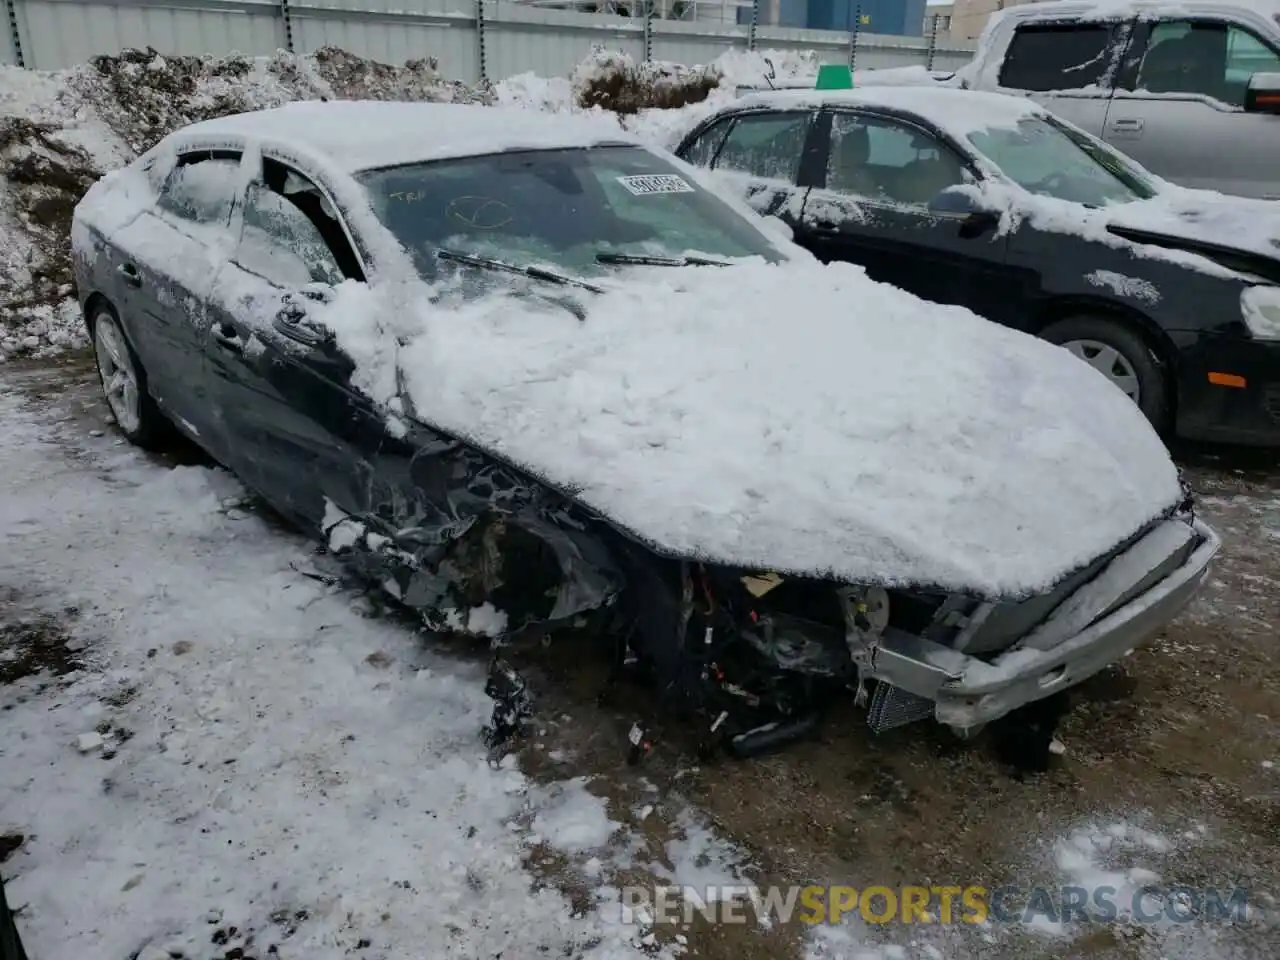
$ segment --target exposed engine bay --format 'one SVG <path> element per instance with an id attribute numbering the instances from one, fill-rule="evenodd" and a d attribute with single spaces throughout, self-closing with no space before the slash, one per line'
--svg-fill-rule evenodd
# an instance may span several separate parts
<path id="1" fill-rule="evenodd" d="M 989 685 L 1004 676 L 1001 658 L 1047 656 L 1061 643 L 1121 608 L 1186 564 L 1196 549 L 1205 549 L 1189 495 L 1177 508 L 1043 594 L 1002 600 L 924 589 L 845 584 L 667 557 L 602 525 L 583 522 L 570 510 L 549 510 L 540 497 L 476 517 L 458 536 L 408 550 L 406 538 L 381 535 L 353 517 L 334 516 L 325 533 L 363 572 L 423 618 L 430 630 L 488 637 L 492 654 L 487 693 L 495 702 L 493 717 L 484 734 L 492 751 L 501 752 L 524 731 L 535 710 L 529 684 L 509 663 L 512 651 L 576 637 L 611 657 L 610 685 L 625 677 L 642 680 L 657 692 L 655 708 L 697 726 L 701 756 L 760 754 L 812 735 L 831 706 L 852 697 L 876 733 L 932 717 L 968 738 L 987 723 L 962 721 L 985 702 L 981 693 L 943 710 L 944 694 L 967 678 Z M 1065 688 L 1081 678 L 1057 666 L 1036 692 L 992 719 L 1013 730 L 1029 766 L 1041 766 L 1066 701 Z M 626 749 L 630 762 L 639 762 L 652 746 L 646 723 L 635 724 Z"/>

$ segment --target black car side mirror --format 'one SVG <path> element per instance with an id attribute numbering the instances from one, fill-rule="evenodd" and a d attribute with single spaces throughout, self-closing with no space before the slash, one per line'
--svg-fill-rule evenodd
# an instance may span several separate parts
<path id="1" fill-rule="evenodd" d="M 1272 114 L 1280 114 L 1280 73 L 1255 73 L 1250 76 L 1245 94 L 1244 108 L 1246 112 Z"/>
<path id="2" fill-rule="evenodd" d="M 334 296 L 333 288 L 317 282 L 305 286 L 295 293 L 286 293 L 282 298 L 282 306 L 274 318 L 273 325 L 278 332 L 294 341 L 315 349 L 327 351 L 336 348 L 336 337 L 332 330 L 309 315 L 308 303 L 331 303 Z"/>
<path id="3" fill-rule="evenodd" d="M 946 188 L 930 201 L 928 206 L 931 212 L 961 215 L 988 212 L 978 198 L 969 190 L 959 187 L 954 186 Z"/>

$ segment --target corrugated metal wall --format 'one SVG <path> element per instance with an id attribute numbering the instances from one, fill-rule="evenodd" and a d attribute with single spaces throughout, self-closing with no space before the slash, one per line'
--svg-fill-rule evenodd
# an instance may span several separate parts
<path id="1" fill-rule="evenodd" d="M 0 0 L 5 5 L 0 63 L 21 63 L 32 69 L 57 69 L 86 62 L 92 55 L 150 46 L 165 54 L 269 54 L 286 47 L 305 54 L 329 44 L 382 62 L 401 63 L 408 59 L 434 57 L 446 78 L 474 82 L 483 74 L 494 81 L 528 71 L 544 76 L 564 76 L 597 45 L 625 51 L 640 61 L 646 53 L 644 20 L 529 7 L 516 3 L 485 0 L 483 19 L 474 0 L 271 0 L 114 0 L 108 3 L 77 0 Z M 749 48 L 748 26 L 656 20 L 650 22 L 649 43 L 653 59 L 689 64 L 707 63 L 727 50 Z M 848 59 L 848 34 L 760 26 L 755 43 L 757 49 L 815 50 L 827 61 Z M 927 63 L 928 39 L 865 35 L 859 37 L 857 67 L 874 68 Z M 934 69 L 952 69 L 970 58 L 969 48 L 941 47 L 934 52 Z"/>

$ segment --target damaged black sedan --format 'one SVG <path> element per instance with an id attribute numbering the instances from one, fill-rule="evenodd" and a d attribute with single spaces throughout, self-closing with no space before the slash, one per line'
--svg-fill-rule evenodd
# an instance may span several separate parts
<path id="1" fill-rule="evenodd" d="M 94 187 L 76 210 L 73 235 L 77 282 L 108 403 L 122 433 L 145 446 L 175 429 L 195 441 L 263 498 L 436 629 L 488 637 L 497 653 L 517 637 L 576 631 L 648 671 L 665 697 L 706 730 L 706 742 L 745 755 L 808 729 L 825 706 L 847 696 L 865 704 L 875 730 L 929 718 L 964 733 L 1070 688 L 1153 636 L 1196 594 L 1220 542 L 1193 509 L 1161 440 L 1126 397 L 1058 348 L 871 280 L 854 266 L 820 263 L 675 158 L 630 139 L 609 122 L 479 107 L 326 102 L 232 116 L 187 127 Z M 521 678 L 494 660 L 495 741 L 516 731 L 527 708 Z"/>

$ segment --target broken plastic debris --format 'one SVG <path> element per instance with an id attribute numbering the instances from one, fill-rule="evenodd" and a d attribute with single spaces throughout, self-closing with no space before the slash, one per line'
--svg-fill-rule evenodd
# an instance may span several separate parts
<path id="1" fill-rule="evenodd" d="M 104 743 L 103 737 L 98 732 L 90 732 L 79 735 L 77 739 L 77 749 L 82 753 L 89 753 L 100 749 Z"/>
<path id="2" fill-rule="evenodd" d="M 1049 746 L 1049 752 L 1055 755 L 1061 756 L 1066 753 L 1065 745 L 1059 740 L 1055 738 L 1051 742 Z"/>

